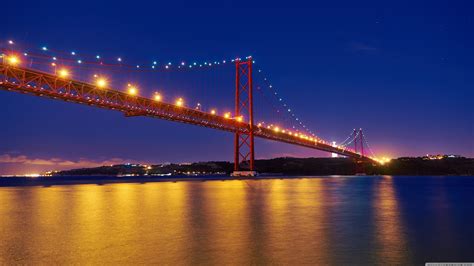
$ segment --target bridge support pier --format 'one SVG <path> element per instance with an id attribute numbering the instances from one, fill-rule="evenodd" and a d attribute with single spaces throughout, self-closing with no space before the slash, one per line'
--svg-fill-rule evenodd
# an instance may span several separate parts
<path id="1" fill-rule="evenodd" d="M 244 62 L 239 59 L 235 60 L 236 66 L 236 75 L 235 110 L 235 120 L 238 124 L 234 140 L 234 171 L 232 176 L 255 176 L 256 174 L 254 163 L 254 135 L 253 104 L 252 62 L 252 58 L 247 58 Z"/>
<path id="2" fill-rule="evenodd" d="M 258 175 L 259 174 L 255 171 L 235 171 L 230 175 L 233 177 L 254 177 Z"/>

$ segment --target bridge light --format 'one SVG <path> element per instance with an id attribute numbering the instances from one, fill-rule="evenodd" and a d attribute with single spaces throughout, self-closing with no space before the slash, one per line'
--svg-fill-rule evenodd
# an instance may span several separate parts
<path id="1" fill-rule="evenodd" d="M 243 120 L 243 116 L 239 116 L 237 118 L 236 116 L 236 120 L 239 122 L 242 122 Z"/>
<path id="2" fill-rule="evenodd" d="M 275 127 L 274 130 L 274 131 L 278 133 L 280 130 L 280 128 L 279 127 Z"/>
<path id="3" fill-rule="evenodd" d="M 162 97 L 159 93 L 155 93 L 154 96 L 154 100 L 157 101 L 161 101 Z"/>
<path id="4" fill-rule="evenodd" d="M 381 165 L 383 165 L 390 162 L 391 160 L 392 159 L 385 157 L 383 157 L 377 160 Z"/>
<path id="5" fill-rule="evenodd" d="M 224 114 L 224 117 L 227 119 L 229 119 L 231 115 L 231 114 L 232 113 L 228 112 Z"/>
<path id="6" fill-rule="evenodd" d="M 7 56 L 7 59 L 6 57 L 8 64 L 12 65 L 16 65 L 20 63 L 20 61 L 17 56 L 11 55 L 13 56 Z"/>
<path id="7" fill-rule="evenodd" d="M 184 102 L 182 98 L 178 98 L 176 101 L 176 105 L 180 107 L 183 106 Z"/>
<path id="8" fill-rule="evenodd" d="M 102 88 L 106 87 L 107 85 L 107 80 L 103 78 L 98 78 L 96 82 L 97 87 Z"/>
<path id="9" fill-rule="evenodd" d="M 67 78 L 69 75 L 69 71 L 67 69 L 63 68 L 58 71 L 58 75 L 62 78 Z"/>
<path id="10" fill-rule="evenodd" d="M 214 109 L 213 109 L 210 111 L 211 115 L 215 115 L 216 114 L 216 110 Z"/>
<path id="11" fill-rule="evenodd" d="M 137 88 L 133 86 L 130 86 L 128 89 L 128 93 L 131 95 L 136 95 L 138 92 Z"/>
<path id="12" fill-rule="evenodd" d="M 128 93 L 131 95 L 136 95 L 138 92 L 138 90 L 136 86 L 130 83 L 127 84 L 128 89 Z"/>

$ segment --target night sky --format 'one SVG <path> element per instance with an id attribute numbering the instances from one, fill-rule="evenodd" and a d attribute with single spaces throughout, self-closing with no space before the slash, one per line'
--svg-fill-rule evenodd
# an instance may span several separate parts
<path id="1" fill-rule="evenodd" d="M 252 55 L 288 104 L 305 124 L 326 140 L 343 141 L 354 127 L 362 127 L 375 154 L 392 157 L 432 154 L 457 154 L 474 157 L 474 117 L 473 113 L 474 63 L 473 4 L 466 1 L 390 1 L 331 1 L 325 4 L 315 4 L 291 2 L 294 6 L 281 5 L 274 2 L 263 3 L 218 1 L 185 3 L 178 1 L 149 3 L 136 1 L 8 1 L 2 4 L 2 27 L 0 38 L 2 42 L 12 39 L 16 43 L 35 47 L 47 46 L 63 51 L 75 51 L 90 55 L 99 54 L 114 58 L 122 56 L 130 62 L 172 61 L 215 60 Z M 0 91 L 0 174 L 25 173 L 124 162 L 150 163 L 219 160 L 232 160 L 233 134 L 149 118 L 125 118 L 122 113 L 9 92 Z M 193 80 L 184 78 L 179 81 L 182 86 L 161 84 L 163 94 L 170 97 L 181 96 L 191 104 L 200 101 L 217 106 L 221 110 L 233 110 L 233 80 L 231 77 L 213 77 L 229 83 L 218 91 L 204 90 L 206 83 L 196 86 L 200 91 L 193 91 Z M 268 158 L 282 156 L 329 156 L 321 152 L 258 139 L 256 146 L 256 158 Z M 154 82 L 160 82 L 160 77 L 129 76 L 145 87 Z M 257 112 L 272 112 L 259 104 Z"/>

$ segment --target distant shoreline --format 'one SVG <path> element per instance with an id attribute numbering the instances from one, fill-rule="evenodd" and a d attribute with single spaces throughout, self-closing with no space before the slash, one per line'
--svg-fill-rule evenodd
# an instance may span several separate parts
<path id="1" fill-rule="evenodd" d="M 360 172 L 370 175 L 391 175 L 395 176 L 411 175 L 415 176 L 424 175 L 474 175 L 474 158 L 453 157 L 442 155 L 434 157 L 402 157 L 383 164 L 374 164 L 367 162 L 356 164 L 354 160 L 349 158 L 294 158 L 288 157 L 260 160 L 255 160 L 255 167 L 259 173 L 280 173 L 278 174 L 261 174 L 264 175 L 273 175 L 296 176 L 302 175 L 313 176 L 346 175 L 353 175 Z M 140 164 L 124 164 L 57 171 L 51 171 L 46 173 L 47 176 L 121 176 L 125 177 L 134 176 L 172 177 L 181 176 L 223 176 L 232 173 L 234 169 L 233 163 L 224 161 L 212 161 L 208 162 L 197 162 L 193 163 L 144 165 Z"/>

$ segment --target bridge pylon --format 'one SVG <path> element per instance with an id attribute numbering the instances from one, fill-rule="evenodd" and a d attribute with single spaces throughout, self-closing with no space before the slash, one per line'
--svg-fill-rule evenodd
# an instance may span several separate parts
<path id="1" fill-rule="evenodd" d="M 359 156 L 354 158 L 356 166 L 355 168 L 356 175 L 366 175 L 365 171 L 364 162 L 363 157 L 364 159 L 364 140 L 362 128 L 358 129 L 354 129 L 354 133 L 355 137 L 354 142 L 354 149 L 355 153 L 359 153 L 357 152 L 360 151 Z"/>
<path id="2" fill-rule="evenodd" d="M 235 118 L 242 121 L 238 126 L 234 138 L 234 171 L 231 176 L 255 176 L 256 174 L 254 162 L 254 136 L 253 101 L 252 65 L 253 61 L 250 57 L 243 61 L 239 59 L 235 60 L 236 68 L 236 76 L 235 107 Z"/>

